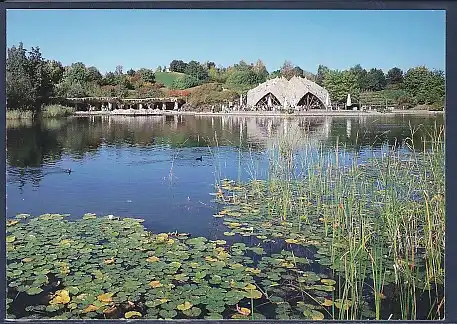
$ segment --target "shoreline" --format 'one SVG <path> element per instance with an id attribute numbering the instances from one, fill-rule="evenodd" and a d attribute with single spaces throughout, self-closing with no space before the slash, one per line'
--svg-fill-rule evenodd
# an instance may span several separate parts
<path id="1" fill-rule="evenodd" d="M 143 110 L 145 111 L 131 110 L 121 111 L 93 111 L 92 112 L 82 111 L 75 112 L 72 116 L 79 116 L 83 117 L 88 116 L 157 116 L 173 116 L 177 115 L 204 116 L 229 116 L 262 117 L 291 117 L 324 116 L 342 116 L 346 117 L 351 116 L 382 116 L 405 115 L 437 115 L 444 114 L 444 111 L 412 110 L 393 110 L 388 112 L 366 111 L 316 111 L 298 112 L 289 114 L 282 112 L 250 111 L 217 112 L 174 111 L 165 111 L 157 110 L 151 111 Z"/>

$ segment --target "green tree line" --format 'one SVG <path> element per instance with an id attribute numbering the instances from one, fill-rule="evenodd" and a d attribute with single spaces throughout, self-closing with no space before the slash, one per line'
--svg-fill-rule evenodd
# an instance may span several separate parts
<path id="1" fill-rule="evenodd" d="M 286 60 L 280 69 L 269 72 L 260 58 L 254 63 L 240 62 L 228 67 L 217 65 L 211 61 L 201 63 L 196 61 L 185 62 L 181 60 L 172 60 L 168 68 L 158 67 L 154 70 L 146 68 L 124 72 L 123 67 L 119 65 L 114 70 L 103 74 L 95 67 L 78 62 L 65 66 L 60 62 L 43 58 L 39 48 L 26 49 L 20 44 L 7 49 L 6 74 L 7 109 L 26 110 L 37 112 L 53 97 L 76 97 L 99 96 L 134 97 L 138 98 L 168 96 L 173 90 L 184 90 L 207 84 L 219 84 L 217 92 L 228 90 L 237 94 L 243 94 L 266 80 L 280 76 L 289 79 L 294 76 L 305 77 L 323 86 L 329 91 L 333 102 L 344 102 L 349 92 L 356 102 L 361 93 L 369 91 L 390 91 L 395 94 L 397 103 L 411 107 L 422 104 L 444 106 L 445 80 L 443 71 L 433 71 L 422 66 L 412 68 L 405 72 L 395 66 L 385 74 L 381 69 L 374 68 L 367 70 L 358 65 L 346 70 L 332 70 L 320 64 L 316 74 L 306 71 Z M 168 87 L 157 80 L 158 75 L 167 71 L 176 75 Z M 225 98 L 218 94 L 216 98 Z"/>

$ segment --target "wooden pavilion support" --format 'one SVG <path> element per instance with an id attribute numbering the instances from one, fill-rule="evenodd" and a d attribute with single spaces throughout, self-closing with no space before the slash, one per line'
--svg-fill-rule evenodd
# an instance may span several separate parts
<path id="1" fill-rule="evenodd" d="M 74 106 L 78 110 L 84 110 L 95 111 L 99 110 L 106 111 L 112 111 L 118 109 L 130 109 L 139 110 L 148 109 L 171 110 L 178 110 L 186 101 L 182 98 L 177 97 L 159 98 L 129 98 L 107 97 L 86 97 L 82 98 L 57 98 L 61 102 L 65 102 L 66 105 Z"/>

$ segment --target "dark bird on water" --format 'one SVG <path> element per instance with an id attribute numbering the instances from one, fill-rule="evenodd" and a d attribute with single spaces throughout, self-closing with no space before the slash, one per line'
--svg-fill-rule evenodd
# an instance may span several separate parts
<path id="1" fill-rule="evenodd" d="M 65 172 L 69 174 L 71 174 L 72 170 L 70 169 L 66 169 Z"/>
<path id="2" fill-rule="evenodd" d="M 198 161 L 202 161 L 202 156 L 199 157 L 195 159 Z"/>

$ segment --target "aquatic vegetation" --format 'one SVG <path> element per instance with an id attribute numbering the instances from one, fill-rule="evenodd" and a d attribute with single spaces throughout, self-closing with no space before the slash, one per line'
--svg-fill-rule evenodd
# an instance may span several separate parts
<path id="1" fill-rule="evenodd" d="M 227 236 L 255 238 L 259 249 L 273 243 L 285 246 L 292 251 L 298 247 L 306 249 L 311 256 L 309 262 L 316 262 L 324 269 L 328 269 L 331 276 L 336 285 L 315 284 L 305 287 L 292 283 L 305 294 L 312 288 L 318 290 L 335 292 L 332 300 L 317 300 L 321 306 L 333 306 L 327 315 L 336 319 L 362 319 L 366 318 L 387 319 L 437 319 L 443 317 L 444 247 L 445 219 L 444 188 L 444 152 L 443 129 L 436 129 L 422 140 L 424 147 L 418 150 L 413 147 L 413 135 L 403 145 L 407 150 L 395 146 L 380 154 L 375 152 L 363 160 L 356 154 L 349 158 L 338 145 L 331 151 L 318 150 L 314 152 L 296 148 L 295 141 L 275 143 L 271 150 L 270 172 L 267 179 L 241 183 L 225 179 L 218 184 L 216 200 L 224 206 L 217 216 L 228 228 Z M 280 316 L 290 318 L 290 310 L 283 308 Z M 284 259 L 279 264 L 285 268 L 295 267 Z M 277 268 L 272 264 L 272 271 L 277 272 Z M 297 283 L 302 284 L 304 279 L 299 279 Z"/>
<path id="2" fill-rule="evenodd" d="M 156 235 L 146 232 L 139 219 L 115 219 L 87 214 L 81 220 L 69 221 L 59 214 L 46 214 L 37 218 L 10 220 L 7 227 L 8 263 L 7 267 L 9 306 L 16 314 L 30 318 L 50 317 L 55 318 L 109 318 L 113 317 L 178 318 L 187 318 L 210 314 L 214 317 L 242 301 L 247 293 L 241 287 L 235 288 L 230 283 L 236 280 L 242 286 L 253 283 L 253 276 L 242 263 L 245 257 L 241 254 L 232 256 L 226 249 L 224 240 L 213 242 L 201 237 L 192 239 L 186 235 L 161 233 Z M 256 299 L 259 293 L 256 289 Z M 232 266 L 240 263 L 239 267 Z"/>
<path id="3" fill-rule="evenodd" d="M 45 214 L 38 217 L 32 217 L 23 214 L 7 222 L 7 248 L 8 306 L 10 318 L 48 318 L 61 319 L 94 318 L 227 318 L 248 318 L 261 319 L 266 317 L 256 311 L 256 301 L 268 302 L 265 296 L 268 291 L 269 299 L 277 295 L 274 287 L 281 277 L 275 277 L 275 271 L 267 271 L 269 259 L 264 259 L 254 267 L 253 260 L 246 255 L 249 250 L 258 255 L 264 254 L 262 248 L 250 248 L 240 242 L 229 246 L 225 240 L 210 241 L 203 237 L 191 237 L 187 234 L 171 233 L 152 234 L 143 228 L 141 219 L 109 217 L 101 217 L 88 213 L 78 220 L 70 221 L 60 214 Z M 263 282 L 267 287 L 256 282 L 268 278 L 275 281 Z M 296 258 L 297 263 L 308 264 L 304 258 Z M 308 289 L 323 290 L 316 286 Z M 282 258 L 289 255 L 284 250 Z M 291 261 L 289 256 L 283 260 Z"/>
<path id="4" fill-rule="evenodd" d="M 411 139 L 400 148 L 394 147 L 362 158 L 351 152 L 350 157 L 338 143 L 330 150 L 303 150 L 303 143 L 287 142 L 273 143 L 270 150 L 270 169 L 266 179 L 243 182 L 226 179 L 217 181 L 213 197 L 220 207 L 212 213 L 220 231 L 212 240 L 181 233 L 153 233 L 146 230 L 140 219 L 99 216 L 89 213 L 78 220 L 68 220 L 67 215 L 45 214 L 38 217 L 22 214 L 7 221 L 7 274 L 8 282 L 7 305 L 9 318 L 38 319 L 116 319 L 265 319 L 439 319 L 443 318 L 444 246 L 445 225 L 444 210 L 444 155 L 442 132 L 431 134 L 426 149 L 416 150 Z"/>

